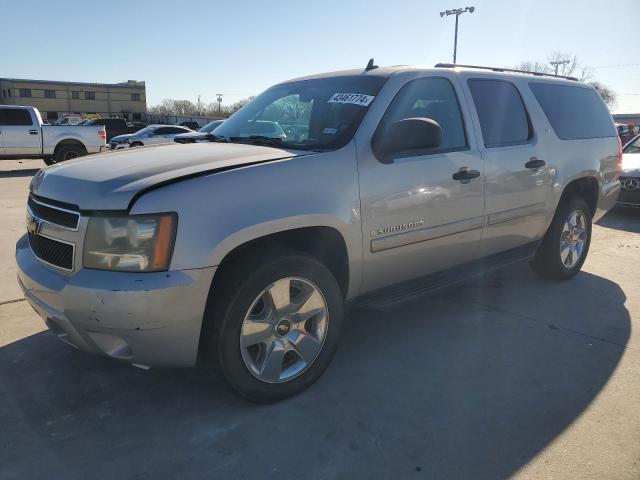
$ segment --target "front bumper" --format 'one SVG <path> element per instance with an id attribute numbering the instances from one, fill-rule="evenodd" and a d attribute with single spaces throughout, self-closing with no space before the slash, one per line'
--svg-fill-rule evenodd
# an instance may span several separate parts
<path id="1" fill-rule="evenodd" d="M 617 204 L 621 206 L 627 206 L 640 207 L 640 177 L 625 176 L 620 178 L 622 189 Z"/>
<path id="2" fill-rule="evenodd" d="M 27 300 L 58 338 L 86 352 L 101 354 L 141 366 L 193 366 L 196 362 L 203 315 L 210 286 L 216 267 L 189 270 L 147 273 L 129 273 L 82 269 L 71 275 L 44 264 L 33 255 L 26 234 L 16 243 L 16 258 L 18 269 L 18 281 Z"/>

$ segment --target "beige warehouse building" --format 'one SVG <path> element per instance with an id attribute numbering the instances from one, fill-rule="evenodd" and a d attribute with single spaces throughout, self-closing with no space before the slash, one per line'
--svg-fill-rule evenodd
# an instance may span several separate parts
<path id="1" fill-rule="evenodd" d="M 132 80 L 126 82 L 113 84 L 72 82 L 37 80 L 5 78 L 0 78 L 0 104 L 19 105 L 28 105 L 38 108 L 44 120 L 54 121 L 66 113 L 97 114 L 104 118 L 111 117 L 122 117 L 128 120 L 143 120 L 146 110 L 146 95 L 145 82 Z"/>

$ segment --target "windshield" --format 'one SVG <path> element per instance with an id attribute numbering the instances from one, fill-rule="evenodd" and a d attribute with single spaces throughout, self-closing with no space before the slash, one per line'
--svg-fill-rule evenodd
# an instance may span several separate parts
<path id="1" fill-rule="evenodd" d="M 640 153 L 640 135 L 634 138 L 631 142 L 625 146 L 623 152 L 626 153 Z"/>
<path id="2" fill-rule="evenodd" d="M 274 86 L 257 97 L 227 120 L 215 130 L 216 135 L 234 141 L 268 140 L 285 148 L 316 150 L 332 150 L 342 147 L 351 139 L 375 97 L 387 78 L 368 76 L 344 76 L 298 81 Z"/>
<path id="3" fill-rule="evenodd" d="M 216 129 L 217 127 L 223 123 L 223 121 L 221 120 L 216 120 L 218 121 L 213 121 L 207 124 L 198 130 L 200 132 L 205 133 L 209 133 Z"/>

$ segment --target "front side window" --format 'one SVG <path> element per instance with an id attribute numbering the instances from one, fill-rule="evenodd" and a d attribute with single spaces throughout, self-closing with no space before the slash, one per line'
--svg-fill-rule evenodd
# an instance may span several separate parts
<path id="1" fill-rule="evenodd" d="M 444 78 L 422 78 L 411 81 L 404 86 L 395 97 L 386 111 L 377 130 L 375 135 L 380 135 L 386 127 L 397 121 L 412 118 L 428 118 L 436 121 L 442 129 L 442 144 L 436 149 L 431 150 L 427 153 L 459 150 L 466 149 L 467 145 L 463 121 L 461 112 L 456 94 L 450 81 Z"/>
<path id="2" fill-rule="evenodd" d="M 370 76 L 342 76 L 290 82 L 272 87 L 257 97 L 215 129 L 215 135 L 232 142 L 265 143 L 286 148 L 321 151 L 339 149 L 350 141 L 386 79 L 382 77 Z"/>
<path id="3" fill-rule="evenodd" d="M 0 125 L 9 126 L 32 126 L 33 122 L 30 114 L 28 110 L 24 109 L 17 109 L 10 108 L 6 109 L 0 109 Z"/>
<path id="4" fill-rule="evenodd" d="M 525 143 L 531 139 L 533 133 L 530 121 L 521 96 L 514 84 L 503 80 L 469 79 L 468 85 L 471 92 L 479 120 L 485 147 L 500 147 Z"/>
<path id="5" fill-rule="evenodd" d="M 625 146 L 623 152 L 626 153 L 640 153 L 640 135 L 635 137 L 630 143 Z"/>
<path id="6" fill-rule="evenodd" d="M 55 90 L 50 90 L 46 89 L 48 90 L 44 90 L 45 98 L 56 98 L 56 94 Z"/>
<path id="7" fill-rule="evenodd" d="M 19 89 L 20 95 L 20 97 L 31 97 L 32 95 L 31 89 L 24 88 L 20 88 L 22 89 Z"/>

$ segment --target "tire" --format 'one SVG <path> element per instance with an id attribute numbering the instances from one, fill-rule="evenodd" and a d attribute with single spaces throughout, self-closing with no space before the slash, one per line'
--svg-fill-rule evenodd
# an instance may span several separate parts
<path id="1" fill-rule="evenodd" d="M 248 400 L 260 403 L 271 403 L 294 395 L 307 388 L 317 380 L 328 366 L 337 348 L 344 316 L 344 301 L 337 281 L 328 268 L 313 257 L 294 251 L 264 251 L 249 254 L 225 270 L 222 276 L 213 280 L 219 287 L 210 297 L 212 306 L 205 315 L 205 327 L 202 340 L 208 353 L 207 367 L 220 370 L 233 389 Z M 304 310 L 318 311 L 305 321 Z M 280 304 L 280 309 L 270 308 L 270 304 Z M 304 307 L 294 314 L 298 304 Z"/>
<path id="2" fill-rule="evenodd" d="M 48 166 L 50 166 L 56 163 L 53 156 L 47 155 L 48 156 L 44 156 L 43 159 L 44 163 Z"/>
<path id="3" fill-rule="evenodd" d="M 592 231 L 592 215 L 591 210 L 583 198 L 577 196 L 573 196 L 561 200 L 553 219 L 531 264 L 532 269 L 543 278 L 553 280 L 568 280 L 579 272 L 587 256 L 590 244 Z M 571 224 L 574 220 L 579 228 L 571 230 Z M 574 242 L 578 238 L 582 239 L 582 244 L 578 241 Z M 569 226 L 570 233 L 566 233 Z"/>
<path id="4" fill-rule="evenodd" d="M 133 142 L 130 144 L 130 148 L 139 147 L 143 146 L 143 144 L 139 142 Z"/>
<path id="5" fill-rule="evenodd" d="M 58 163 L 80 157 L 86 154 L 86 150 L 82 146 L 78 145 L 62 145 L 55 151 L 54 157 L 55 163 Z"/>

